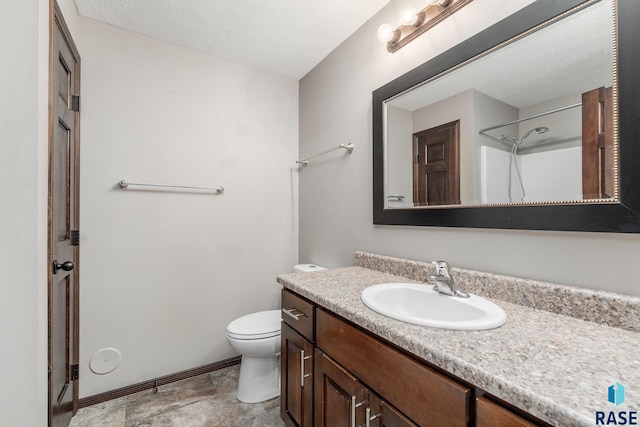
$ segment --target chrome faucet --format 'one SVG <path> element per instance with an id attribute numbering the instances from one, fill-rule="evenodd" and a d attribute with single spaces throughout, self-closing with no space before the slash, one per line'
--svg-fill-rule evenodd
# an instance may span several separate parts
<path id="1" fill-rule="evenodd" d="M 428 281 L 435 284 L 434 289 L 438 292 L 448 295 L 464 298 L 469 298 L 470 295 L 457 286 L 449 271 L 449 267 L 446 261 L 433 261 L 432 264 L 434 264 L 436 269 L 436 275 L 428 276 Z"/>

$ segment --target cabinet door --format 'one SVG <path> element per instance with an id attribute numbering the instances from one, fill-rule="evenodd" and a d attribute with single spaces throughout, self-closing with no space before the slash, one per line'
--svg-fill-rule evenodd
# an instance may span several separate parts
<path id="1" fill-rule="evenodd" d="M 365 425 L 365 408 L 367 404 L 367 389 L 352 375 L 322 352 L 316 349 L 315 354 L 314 380 L 315 396 L 315 427 L 353 427 Z"/>
<path id="2" fill-rule="evenodd" d="M 369 407 L 367 408 L 365 417 L 369 417 L 369 424 L 366 424 L 366 427 L 419 427 L 397 409 L 386 402 L 373 393 L 369 392 Z"/>
<path id="3" fill-rule="evenodd" d="M 289 427 L 313 427 L 313 346 L 293 329 L 283 322 L 281 337 L 281 417 Z"/>

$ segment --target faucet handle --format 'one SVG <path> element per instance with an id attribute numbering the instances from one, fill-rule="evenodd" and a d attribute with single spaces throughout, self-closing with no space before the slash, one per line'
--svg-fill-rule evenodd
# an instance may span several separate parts
<path id="1" fill-rule="evenodd" d="M 435 266 L 436 270 L 436 276 L 439 276 L 449 278 L 451 277 L 449 271 L 449 266 L 447 262 L 445 261 L 432 261 L 432 264 Z"/>
<path id="2" fill-rule="evenodd" d="M 429 276 L 428 280 L 435 283 L 434 289 L 441 293 L 448 295 L 464 298 L 469 298 L 470 294 L 466 292 L 456 285 L 455 281 L 450 275 L 448 262 L 443 261 L 433 261 L 432 263 L 436 268 L 436 276 Z"/>

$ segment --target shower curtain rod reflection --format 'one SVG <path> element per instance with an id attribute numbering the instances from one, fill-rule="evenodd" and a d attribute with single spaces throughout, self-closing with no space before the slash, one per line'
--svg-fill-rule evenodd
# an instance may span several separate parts
<path id="1" fill-rule="evenodd" d="M 221 186 L 212 187 L 200 186 L 171 185 L 165 184 L 138 183 L 133 182 L 129 182 L 123 179 L 119 182 L 119 186 L 124 190 L 130 186 L 146 186 L 151 187 L 174 188 L 190 189 L 205 190 L 215 190 L 219 194 L 224 192 L 225 188 Z"/>
<path id="2" fill-rule="evenodd" d="M 510 125 L 515 124 L 528 120 L 544 116 L 558 112 L 573 108 L 578 107 L 582 105 L 582 103 L 577 103 L 540 113 L 531 116 L 516 120 L 494 126 L 488 127 L 481 130 L 477 133 L 482 134 L 490 130 L 493 130 L 502 127 Z"/>
<path id="3" fill-rule="evenodd" d="M 336 147 L 331 148 L 322 152 L 308 157 L 304 159 L 298 160 L 295 162 L 304 166 L 308 165 L 308 160 L 315 158 L 333 151 L 340 149 L 346 149 L 349 154 L 353 153 L 354 145 L 350 143 L 348 144 L 342 144 Z"/>

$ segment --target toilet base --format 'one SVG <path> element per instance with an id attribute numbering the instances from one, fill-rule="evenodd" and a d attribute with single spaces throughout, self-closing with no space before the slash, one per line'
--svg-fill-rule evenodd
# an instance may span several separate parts
<path id="1" fill-rule="evenodd" d="M 240 401 L 246 403 L 256 403 L 268 400 L 277 397 L 280 393 L 280 365 L 278 356 L 273 356 L 266 358 L 251 357 L 243 355 L 241 360 L 237 398 Z"/>

